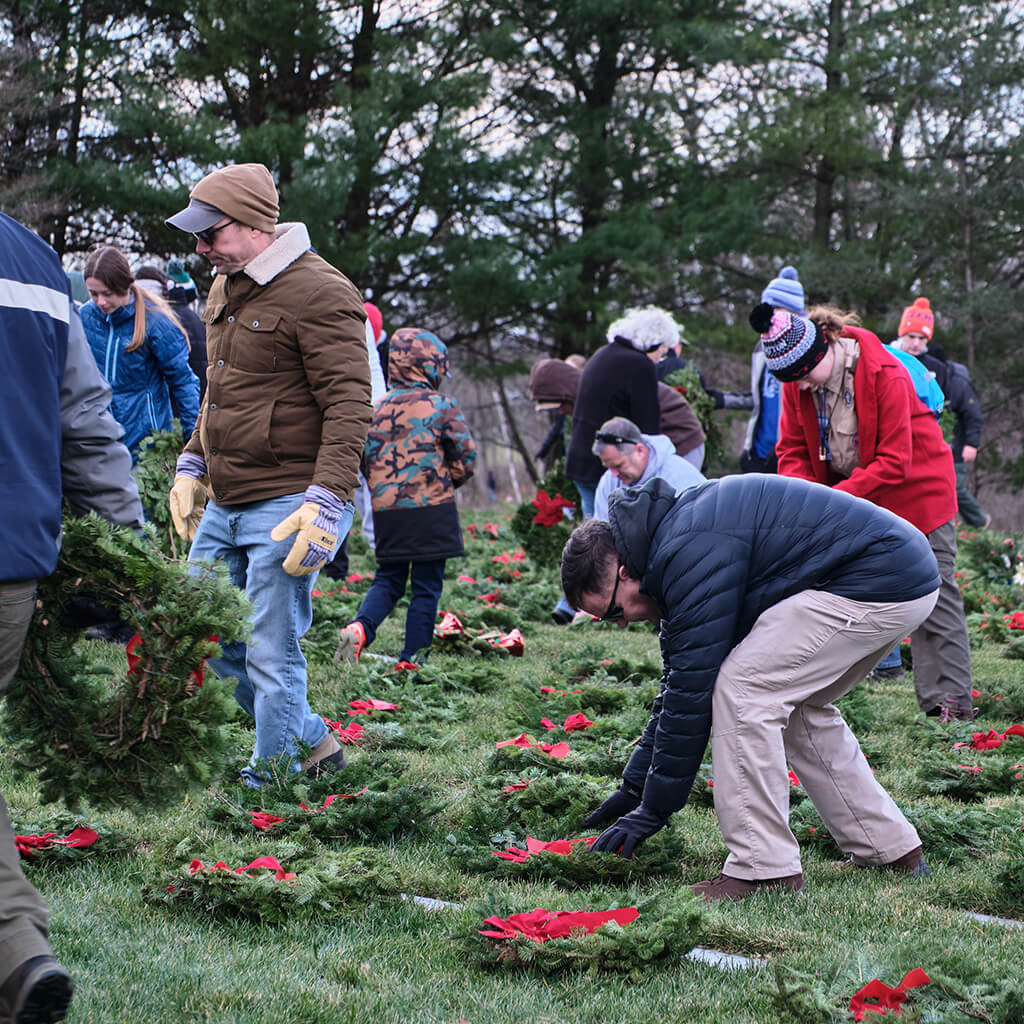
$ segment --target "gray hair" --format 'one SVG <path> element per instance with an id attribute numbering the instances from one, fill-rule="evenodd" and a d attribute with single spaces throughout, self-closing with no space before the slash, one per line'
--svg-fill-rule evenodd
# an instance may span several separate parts
<path id="1" fill-rule="evenodd" d="M 621 451 L 625 447 L 644 443 L 644 439 L 640 430 L 632 421 L 625 417 L 613 417 L 601 425 L 595 434 L 595 439 L 592 446 L 592 453 L 599 457 L 607 447 L 614 447 Z"/>

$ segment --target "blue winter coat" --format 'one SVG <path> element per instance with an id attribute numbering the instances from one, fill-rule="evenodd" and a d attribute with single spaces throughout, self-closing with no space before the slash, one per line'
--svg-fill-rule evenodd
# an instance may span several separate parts
<path id="1" fill-rule="evenodd" d="M 191 434 L 199 411 L 199 382 L 189 365 L 185 335 L 163 314 L 151 308 L 147 309 L 147 330 L 144 344 L 132 352 L 125 351 L 132 339 L 135 309 L 134 300 L 105 316 L 91 300 L 81 308 L 82 323 L 97 366 L 113 390 L 111 412 L 125 430 L 124 442 L 136 459 L 140 442 L 153 431 L 169 429 L 176 410 L 187 439 Z"/>
<path id="2" fill-rule="evenodd" d="M 616 546 L 627 568 L 661 609 L 662 687 L 647 728 L 622 777 L 643 792 L 643 802 L 652 812 L 666 817 L 684 805 L 710 736 L 713 692 L 719 668 L 732 649 L 743 640 L 763 611 L 804 590 L 819 590 L 860 601 L 899 602 L 917 599 L 940 587 L 937 562 L 924 535 L 905 520 L 865 500 L 807 481 L 757 474 L 724 477 L 689 489 L 676 498 L 670 486 L 656 478 L 641 488 L 622 489 L 611 496 L 609 518 Z"/>

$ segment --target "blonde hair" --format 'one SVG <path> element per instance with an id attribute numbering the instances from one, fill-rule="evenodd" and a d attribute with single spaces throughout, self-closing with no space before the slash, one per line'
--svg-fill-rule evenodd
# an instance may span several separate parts
<path id="1" fill-rule="evenodd" d="M 855 312 L 843 311 L 837 307 L 825 304 L 821 304 L 808 309 L 804 315 L 808 319 L 816 323 L 822 330 L 825 336 L 830 343 L 837 341 L 846 326 L 859 326 L 861 322 L 860 318 Z"/>
<path id="2" fill-rule="evenodd" d="M 132 294 L 135 305 L 132 339 L 124 351 L 131 352 L 141 347 L 145 341 L 147 329 L 147 314 L 149 310 L 162 314 L 180 331 L 186 340 L 186 348 L 189 348 L 187 334 L 166 300 L 144 288 L 135 281 L 126 257 L 115 246 L 104 246 L 92 252 L 87 259 L 83 273 L 85 278 L 95 278 L 117 295 Z"/>

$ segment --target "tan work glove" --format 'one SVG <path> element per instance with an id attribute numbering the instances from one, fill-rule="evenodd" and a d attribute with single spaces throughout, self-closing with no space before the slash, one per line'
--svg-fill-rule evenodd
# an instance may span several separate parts
<path id="1" fill-rule="evenodd" d="M 338 524 L 345 507 L 333 493 L 313 484 L 305 493 L 306 501 L 294 512 L 271 530 L 270 538 L 277 543 L 298 532 L 292 547 L 282 564 L 283 571 L 292 576 L 302 576 L 314 573 L 331 557 L 338 540 Z"/>
<path id="2" fill-rule="evenodd" d="M 177 471 L 169 497 L 169 506 L 173 525 L 180 538 L 191 541 L 195 536 L 209 496 L 205 462 L 197 456 L 186 454 L 180 456 L 177 465 Z"/>

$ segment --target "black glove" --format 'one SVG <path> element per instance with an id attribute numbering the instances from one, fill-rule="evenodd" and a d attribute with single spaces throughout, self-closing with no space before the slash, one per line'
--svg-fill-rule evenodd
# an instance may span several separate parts
<path id="1" fill-rule="evenodd" d="M 629 783 L 623 781 L 619 789 L 592 811 L 581 823 L 581 828 L 586 829 L 614 821 L 641 805 L 642 791 Z"/>
<path id="2" fill-rule="evenodd" d="M 724 395 L 719 389 L 707 388 L 706 393 L 712 400 L 714 409 L 720 409 L 724 407 Z"/>
<path id="3" fill-rule="evenodd" d="M 642 805 L 618 819 L 616 823 L 602 833 L 591 847 L 594 851 L 618 854 L 625 859 L 631 858 L 635 850 L 642 842 L 661 829 L 667 823 L 667 818 L 655 814 Z"/>

